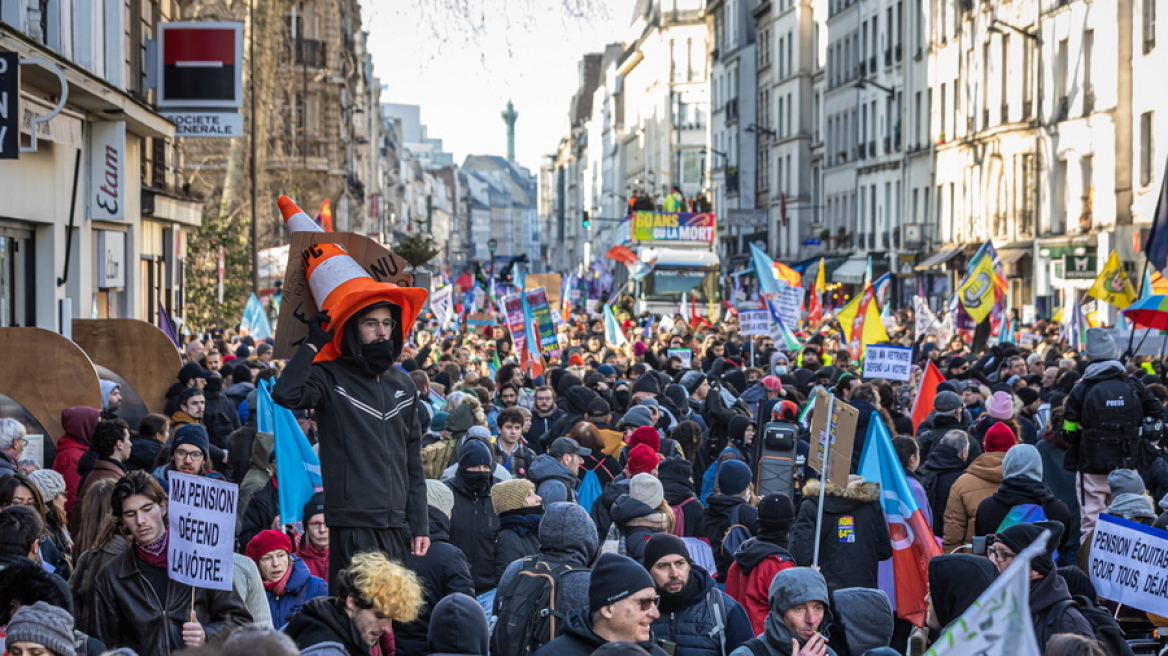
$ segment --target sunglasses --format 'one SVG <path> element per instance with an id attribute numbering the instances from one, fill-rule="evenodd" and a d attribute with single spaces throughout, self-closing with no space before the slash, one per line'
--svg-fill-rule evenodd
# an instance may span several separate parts
<path id="1" fill-rule="evenodd" d="M 651 607 L 658 606 L 660 601 L 660 596 L 655 596 L 646 598 L 631 600 L 636 604 L 638 604 L 641 611 L 646 613 Z"/>

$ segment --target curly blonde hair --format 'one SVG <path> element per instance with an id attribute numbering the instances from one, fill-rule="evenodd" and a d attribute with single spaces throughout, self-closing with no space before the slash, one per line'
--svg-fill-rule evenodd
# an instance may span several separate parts
<path id="1" fill-rule="evenodd" d="M 411 622 L 416 619 L 423 605 L 423 594 L 421 585 L 415 573 L 390 560 L 382 552 L 361 553 L 353 557 L 349 566 L 340 574 L 338 584 L 338 601 L 342 603 L 345 598 L 352 596 L 360 607 L 372 609 L 384 616 L 403 623 Z"/>

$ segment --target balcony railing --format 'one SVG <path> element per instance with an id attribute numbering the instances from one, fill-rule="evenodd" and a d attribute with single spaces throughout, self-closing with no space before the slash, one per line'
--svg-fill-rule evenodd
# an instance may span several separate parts
<path id="1" fill-rule="evenodd" d="M 294 64 L 298 66 L 304 66 L 314 68 L 327 68 L 327 44 L 322 41 L 301 38 L 289 42 L 286 46 L 286 54 L 290 55 Z"/>

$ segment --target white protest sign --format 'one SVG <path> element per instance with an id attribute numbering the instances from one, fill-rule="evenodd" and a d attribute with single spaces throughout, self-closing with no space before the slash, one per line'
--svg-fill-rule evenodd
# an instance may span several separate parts
<path id="1" fill-rule="evenodd" d="M 908 347 L 881 345 L 868 345 L 864 363 L 863 378 L 881 378 L 898 381 L 908 381 L 910 377 L 910 370 L 912 362 L 912 349 Z"/>
<path id="2" fill-rule="evenodd" d="M 779 296 L 775 304 L 778 315 L 789 329 L 794 330 L 798 327 L 806 290 L 800 286 L 787 286 Z"/>
<path id="3" fill-rule="evenodd" d="M 168 551 L 169 579 L 195 587 L 219 590 L 231 590 L 233 585 L 233 554 L 238 496 L 238 485 L 203 477 L 180 474 L 173 471 L 169 473 L 169 493 L 168 509 L 170 534 Z"/>
<path id="4" fill-rule="evenodd" d="M 692 563 L 703 568 L 712 576 L 717 574 L 717 568 L 712 549 L 707 541 L 698 538 L 688 537 L 683 537 L 682 540 L 686 546 Z"/>
<path id="5" fill-rule="evenodd" d="M 744 336 L 770 335 L 770 329 L 771 318 L 769 310 L 741 310 L 739 313 L 740 328 L 739 333 Z"/>
<path id="6" fill-rule="evenodd" d="M 1168 532 L 1102 513 L 1098 517 L 1090 552 L 1089 573 L 1099 596 L 1154 614 L 1168 615 Z"/>
<path id="7" fill-rule="evenodd" d="M 440 328 L 444 327 L 452 314 L 453 302 L 453 285 L 447 285 L 432 294 L 430 298 L 430 306 L 433 313 L 438 322 Z"/>
<path id="8" fill-rule="evenodd" d="M 677 356 L 681 359 L 684 369 L 691 369 L 693 354 L 692 350 L 682 348 L 684 349 L 668 349 L 667 353 L 669 357 Z"/>

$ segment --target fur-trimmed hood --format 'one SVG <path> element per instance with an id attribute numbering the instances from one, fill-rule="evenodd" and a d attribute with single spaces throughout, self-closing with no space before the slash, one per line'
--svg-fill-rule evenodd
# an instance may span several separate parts
<path id="1" fill-rule="evenodd" d="M 826 491 L 827 496 L 864 503 L 877 502 L 880 497 L 879 484 L 872 482 L 864 482 L 850 487 L 842 488 L 828 481 Z M 812 479 L 806 482 L 803 487 L 803 496 L 807 498 L 818 499 L 820 491 L 820 480 Z"/>

